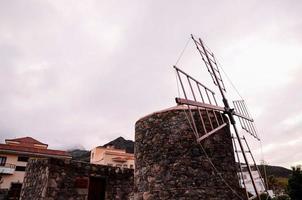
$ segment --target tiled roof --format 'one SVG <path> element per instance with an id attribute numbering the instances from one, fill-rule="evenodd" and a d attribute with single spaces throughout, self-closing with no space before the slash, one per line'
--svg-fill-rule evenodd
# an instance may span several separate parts
<path id="1" fill-rule="evenodd" d="M 29 144 L 35 144 L 44 145 L 48 145 L 46 144 L 45 144 L 31 137 L 21 137 L 23 138 L 8 139 L 4 140 L 7 142 L 8 141 L 17 142 Z"/>
<path id="2" fill-rule="evenodd" d="M 46 149 L 36 148 L 25 146 L 19 146 L 4 144 L 0 144 L 0 152 L 8 152 L 20 154 L 30 154 L 39 156 L 52 157 L 70 157 L 71 159 L 71 155 L 68 152 L 59 150 Z"/>

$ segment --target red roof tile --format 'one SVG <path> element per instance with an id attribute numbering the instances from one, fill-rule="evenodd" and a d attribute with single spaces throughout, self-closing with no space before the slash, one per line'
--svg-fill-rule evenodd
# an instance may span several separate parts
<path id="1" fill-rule="evenodd" d="M 48 145 L 41 142 L 31 137 L 21 137 L 23 138 L 8 139 L 4 140 L 6 141 L 21 142 L 19 143 L 34 144 L 45 145 L 49 146 Z"/>
<path id="2" fill-rule="evenodd" d="M 71 159 L 71 155 L 69 153 L 65 151 L 48 149 L 34 148 L 26 146 L 19 146 L 4 144 L 0 144 L 0 152 L 9 152 L 21 154 L 37 154 L 37 156 L 56 157 L 70 157 Z"/>

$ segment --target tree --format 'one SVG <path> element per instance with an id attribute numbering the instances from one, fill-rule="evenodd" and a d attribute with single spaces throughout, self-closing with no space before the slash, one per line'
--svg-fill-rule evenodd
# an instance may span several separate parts
<path id="1" fill-rule="evenodd" d="M 277 190 L 278 186 L 278 182 L 274 175 L 270 175 L 268 178 L 268 184 L 271 190 L 272 189 L 273 191 Z"/>
<path id="2" fill-rule="evenodd" d="M 268 194 L 264 193 L 263 192 L 260 196 L 260 199 L 263 200 L 272 200 L 270 196 Z"/>
<path id="3" fill-rule="evenodd" d="M 292 167 L 292 174 L 288 181 L 288 193 L 292 200 L 301 200 L 302 198 L 302 177 L 301 166 L 295 166 L 297 167 Z"/>
<path id="4" fill-rule="evenodd" d="M 289 196 L 285 194 L 281 195 L 280 195 L 272 199 L 275 200 L 291 200 Z"/>

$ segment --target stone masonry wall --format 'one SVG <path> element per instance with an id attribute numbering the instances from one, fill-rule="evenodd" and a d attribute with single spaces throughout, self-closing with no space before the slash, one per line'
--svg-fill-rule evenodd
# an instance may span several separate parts
<path id="1" fill-rule="evenodd" d="M 236 170 L 231 137 L 229 127 L 227 126 L 205 140 L 202 144 L 205 150 L 216 167 L 223 177 L 227 182 L 241 198 L 240 198 L 230 189 L 226 185 L 213 169 L 201 148 L 198 144 L 185 115 L 184 110 L 177 108 L 152 114 L 145 117 L 136 122 L 135 131 L 135 153 L 136 163 L 135 176 L 134 199 L 137 200 L 166 199 L 215 200 L 230 200 L 245 199 L 241 189 L 239 187 Z M 197 112 L 193 112 L 193 113 L 197 120 Z"/>
<path id="2" fill-rule="evenodd" d="M 28 163 L 21 193 L 21 200 L 26 200 L 30 199 L 37 200 L 85 200 L 88 198 L 89 184 L 89 177 L 101 177 L 106 179 L 106 188 L 105 199 L 112 200 L 124 200 L 129 199 L 133 191 L 133 169 L 122 169 L 114 167 L 104 166 L 75 161 L 58 159 L 51 158 L 51 159 L 32 160 Z"/>
<path id="3" fill-rule="evenodd" d="M 36 161 L 38 160 L 30 160 L 27 166 L 26 171 L 26 172 L 22 187 L 23 191 L 21 191 L 20 198 L 21 199 L 41 199 L 41 198 L 46 196 L 46 192 L 48 183 L 49 173 L 49 168 L 48 164 L 49 164 L 47 159 L 43 160 Z"/>

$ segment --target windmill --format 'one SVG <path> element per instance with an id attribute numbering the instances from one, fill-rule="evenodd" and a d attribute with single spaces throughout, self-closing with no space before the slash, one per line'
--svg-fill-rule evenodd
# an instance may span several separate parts
<path id="1" fill-rule="evenodd" d="M 237 128 L 235 117 L 237 117 L 243 130 L 252 135 L 255 139 L 260 140 L 255 127 L 253 123 L 254 121 L 248 111 L 244 100 L 233 101 L 233 109 L 230 105 L 225 95 L 226 89 L 215 56 L 199 37 L 197 40 L 192 34 L 191 37 L 214 83 L 218 88 L 222 98 L 223 106 L 219 106 L 215 96 L 215 92 L 176 66 L 174 66 L 179 83 L 180 83 L 184 98 L 177 97 L 175 102 L 179 105 L 184 105 L 188 107 L 189 119 L 193 128 L 198 144 L 210 136 L 216 133 L 221 129 L 230 123 L 233 129 L 235 135 L 232 136 L 236 159 L 239 165 L 239 170 L 238 174 L 239 178 L 239 182 L 242 187 L 246 188 L 246 183 L 243 177 L 243 170 L 247 170 L 254 191 L 252 196 L 246 193 L 248 199 L 256 199 L 260 200 L 261 191 L 258 191 L 255 180 L 255 175 L 252 170 L 249 160 L 249 156 L 252 160 L 254 168 L 261 180 L 264 187 L 265 185 L 248 144 L 245 137 L 241 137 Z M 194 119 L 193 112 L 198 111 L 199 120 Z M 198 130 L 197 123 L 201 123 L 202 130 Z M 228 117 L 229 121 L 224 119 L 224 115 Z M 243 165 L 241 160 L 243 157 Z M 202 114 L 201 110 L 205 112 Z"/>

